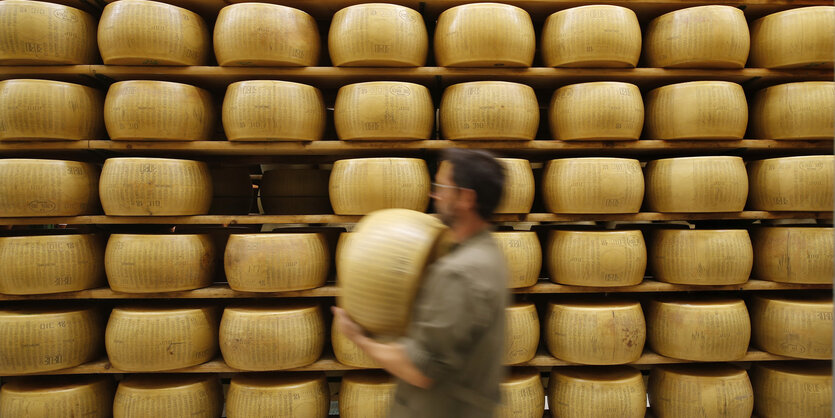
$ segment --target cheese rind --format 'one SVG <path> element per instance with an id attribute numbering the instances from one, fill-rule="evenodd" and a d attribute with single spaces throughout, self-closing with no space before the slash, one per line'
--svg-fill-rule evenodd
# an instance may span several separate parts
<path id="1" fill-rule="evenodd" d="M 331 328 L 331 344 L 336 358 L 339 363 L 349 366 L 363 368 L 379 368 L 379 365 L 365 352 L 343 334 L 338 328 L 335 321 Z"/>
<path id="2" fill-rule="evenodd" d="M 827 362 L 785 362 L 779 363 L 761 362 L 752 365 L 751 378 L 754 394 L 755 408 L 758 415 L 765 417 L 794 417 L 827 418 L 832 416 L 832 366 Z"/>
<path id="3" fill-rule="evenodd" d="M 335 214 L 343 215 L 364 215 L 377 210 L 392 208 L 401 208 L 424 212 L 429 204 L 430 180 L 427 164 L 423 160 L 411 158 L 361 158 L 359 159 L 338 160 L 334 163 L 329 182 L 329 198 Z"/>
<path id="4" fill-rule="evenodd" d="M 100 236 L 92 234 L 75 234 L 71 235 L 57 235 L 0 237 L 0 293 L 20 295 L 45 294 L 85 290 L 102 286 L 105 282 L 103 257 L 104 251 L 104 241 Z"/>
<path id="5" fill-rule="evenodd" d="M 111 376 L 63 376 L 33 377 L 13 380 L 6 383 L 0 389 L 0 417 L 56 418 L 81 416 L 91 418 L 106 418 L 111 416 L 113 402 L 114 384 Z"/>
<path id="6" fill-rule="evenodd" d="M 535 192 L 535 183 L 532 169 L 529 161 L 525 159 L 507 158 L 496 158 L 504 167 L 505 181 L 502 192 L 502 196 L 497 206 L 494 210 L 494 214 L 515 213 L 529 213 L 533 204 Z"/>
<path id="7" fill-rule="evenodd" d="M 730 364 L 700 365 L 660 365 L 653 368 L 650 374 L 648 385 L 649 402 L 653 415 L 659 418 L 694 418 L 708 416 L 719 416 L 731 418 L 747 418 L 751 416 L 754 405 L 754 395 L 751 383 L 745 370 Z"/>
<path id="8" fill-rule="evenodd" d="M 749 162 L 748 166 L 749 190 L 748 202 L 751 209 L 755 210 L 778 211 L 818 211 L 829 212 L 833 210 L 833 177 L 835 177 L 835 155 L 813 155 L 792 157 L 774 158 Z"/>
<path id="9" fill-rule="evenodd" d="M 225 133 L 229 141 L 313 141 L 322 139 L 326 125 L 326 110 L 324 100 L 320 90 L 309 85 L 285 81 L 269 80 L 248 80 L 230 84 L 226 91 L 222 106 L 222 120 Z"/>
<path id="10" fill-rule="evenodd" d="M 508 365 L 523 363 L 530 361 L 536 354 L 540 338 L 540 324 L 535 305 L 532 303 L 517 303 L 505 308 L 505 335 L 503 364 Z"/>
<path id="11" fill-rule="evenodd" d="M 668 85 L 651 90 L 645 97 L 645 109 L 646 113 L 644 131 L 645 139 L 676 140 L 738 140 L 743 138 L 748 122 L 748 105 L 743 89 L 739 84 L 723 81 L 693 81 Z"/>
<path id="12" fill-rule="evenodd" d="M 234 234 L 230 236 L 225 250 L 224 261 L 226 277 L 232 290 L 254 292 L 277 292 L 310 289 L 324 285 L 326 280 L 330 263 L 330 256 L 324 235 L 316 233 L 290 233 L 286 234 Z"/>
<path id="13" fill-rule="evenodd" d="M 334 108 L 334 120 L 337 136 L 342 140 L 426 140 L 432 138 L 435 115 L 435 111 L 429 91 L 426 87 L 418 84 L 401 82 L 377 81 L 351 84 L 341 87 L 338 91 Z"/>
<path id="14" fill-rule="evenodd" d="M 495 418 L 541 418 L 545 407 L 545 392 L 539 370 L 529 367 L 511 369 L 500 385 L 501 401 L 495 413 Z"/>
<path id="15" fill-rule="evenodd" d="M 385 372 L 377 371 L 349 371 L 342 378 L 339 393 L 338 407 L 341 418 L 388 418 L 393 403 L 397 384 L 394 378 Z"/>
<path id="16" fill-rule="evenodd" d="M 233 377 L 230 383 L 226 401 L 226 413 L 228 418 L 246 418 L 260 416 L 327 418 L 329 410 L 330 392 L 326 378 L 325 373 L 303 373 L 295 372 L 290 374 L 262 375 L 238 375 Z"/>
<path id="17" fill-rule="evenodd" d="M 831 284 L 835 275 L 835 264 L 832 259 L 835 252 L 835 241 L 832 227 L 811 228 L 803 227 L 762 227 L 753 230 L 752 236 L 754 255 L 754 276 L 758 279 L 786 283 Z"/>
<path id="18" fill-rule="evenodd" d="M 752 243 L 747 230 L 695 230 L 661 229 L 652 232 L 650 239 L 649 262 L 655 279 L 669 283 L 696 285 L 725 285 L 740 284 L 749 280 L 754 260 Z"/>
<path id="19" fill-rule="evenodd" d="M 738 212 L 744 210 L 749 188 L 745 164 L 741 157 L 721 156 L 712 157 L 686 157 L 654 160 L 647 163 L 645 171 L 646 206 L 649 211 L 672 213 L 727 212 Z"/>
<path id="20" fill-rule="evenodd" d="M 641 29 L 636 14 L 628 8 L 611 5 L 592 5 L 571 8 L 553 13 L 545 21 L 541 37 L 541 48 L 544 65 L 550 67 L 635 67 L 640 57 L 642 40 Z"/>
<path id="21" fill-rule="evenodd" d="M 751 299 L 752 341 L 753 345 L 772 354 L 805 359 L 832 359 L 833 319 L 833 304 L 831 292 L 800 295 L 756 295 Z"/>
<path id="22" fill-rule="evenodd" d="M 411 8 L 393 4 L 377 3 L 368 3 L 345 7 L 334 14 L 330 26 L 328 36 L 328 49 L 333 66 L 408 67 L 419 67 L 425 65 L 428 48 L 428 35 L 424 21 L 420 13 Z"/>
<path id="23" fill-rule="evenodd" d="M 636 140 L 640 138 L 644 122 L 644 105 L 640 91 L 636 85 L 622 82 L 593 82 L 568 85 L 560 88 L 552 94 L 549 109 L 549 122 L 552 138 L 558 140 Z"/>
<path id="24" fill-rule="evenodd" d="M 835 6 L 814 6 L 796 8 L 770 14 L 751 23 L 751 38 L 750 66 L 755 67 L 788 69 L 793 68 L 811 68 L 832 69 L 835 61 Z"/>
<path id="25" fill-rule="evenodd" d="M 99 208 L 99 170 L 94 164 L 72 161 L 33 159 L 0 159 L 0 217 L 77 216 L 95 214 Z"/>
<path id="26" fill-rule="evenodd" d="M 117 389 L 113 403 L 113 418 L 152 418 L 164 416 L 170 416 L 204 418 L 214 418 L 221 415 L 223 404 L 223 396 L 221 384 L 219 378 L 214 375 L 131 375 L 120 382 Z"/>
<path id="27" fill-rule="evenodd" d="M 59 4 L 36 1 L 8 0 L 0 2 L 0 46 L 0 65 L 71 65 L 94 64 L 98 54 L 96 39 L 97 22 L 91 15 L 78 9 Z"/>
<path id="28" fill-rule="evenodd" d="M 546 254 L 547 263 L 550 279 L 554 283 L 577 286 L 606 287 L 632 286 L 641 283 L 646 270 L 647 258 L 646 245 L 640 230 L 607 231 L 579 231 L 557 230 L 549 232 Z"/>
<path id="29" fill-rule="evenodd" d="M 551 160 L 546 164 L 542 179 L 542 197 L 549 212 L 556 213 L 587 213 L 591 214 L 620 213 L 636 213 L 640 211 L 644 195 L 644 178 L 639 160 L 634 159 L 612 158 L 590 158 L 568 158 Z"/>
<path id="30" fill-rule="evenodd" d="M 782 84 L 762 89 L 756 93 L 751 107 L 750 128 L 753 138 L 781 140 L 830 140 L 835 132 L 835 81 L 806 81 Z"/>
<path id="31" fill-rule="evenodd" d="M 605 368 L 583 367 L 552 367 L 547 391 L 550 412 L 555 416 L 571 418 L 591 417 L 612 418 L 643 418 L 646 413 L 646 388 L 641 372 L 628 366 L 610 366 Z"/>
<path id="32" fill-rule="evenodd" d="M 441 137 L 451 140 L 534 140 L 539 126 L 540 110 L 534 90 L 526 85 L 501 81 L 479 81 L 455 84 L 446 88 L 442 96 L 439 113 Z"/>
<path id="33" fill-rule="evenodd" d="M 534 231 L 504 231 L 491 233 L 493 238 L 504 255 L 509 271 L 508 288 L 518 288 L 532 286 L 537 283 L 542 265 L 542 250 L 539 239 Z"/>

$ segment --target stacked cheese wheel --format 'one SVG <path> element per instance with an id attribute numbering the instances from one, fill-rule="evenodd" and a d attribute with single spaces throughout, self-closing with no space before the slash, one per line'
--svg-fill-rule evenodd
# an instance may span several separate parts
<path id="1" fill-rule="evenodd" d="M 3 23 L 0 27 L 0 44 L 4 45 L 0 53 L 0 65 L 40 65 L 57 64 L 66 65 L 93 64 L 97 57 L 96 28 L 97 23 L 91 15 L 80 10 L 63 5 L 36 1 L 11 0 L 0 3 L 0 16 L 3 16 Z"/>
<path id="2" fill-rule="evenodd" d="M 27 79 L 12 79 L 0 82 L 0 98 L 3 102 L 0 112 L 0 141 L 12 140 L 16 141 L 27 140 L 90 140 L 101 139 L 104 133 L 102 112 L 104 97 L 99 90 L 76 84 L 56 81 Z M 0 3 L 0 14 L 3 8 L 6 3 Z M 15 0 L 11 3 L 22 3 Z"/>

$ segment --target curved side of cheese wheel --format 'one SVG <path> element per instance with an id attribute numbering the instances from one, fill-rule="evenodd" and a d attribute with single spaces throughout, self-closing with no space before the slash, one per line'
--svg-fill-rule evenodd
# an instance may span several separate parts
<path id="1" fill-rule="evenodd" d="M 334 323 L 331 328 L 331 342 L 336 359 L 340 363 L 348 366 L 364 368 L 379 368 L 379 365 L 372 359 L 360 348 L 343 334 Z"/>
<path id="2" fill-rule="evenodd" d="M 337 135 L 342 140 L 425 140 L 432 138 L 435 116 L 435 110 L 429 90 L 424 86 L 412 83 L 400 82 L 378 81 L 351 84 L 341 87 L 338 91 L 334 108 L 334 122 Z"/>
<path id="3" fill-rule="evenodd" d="M 542 31 L 540 47 L 544 64 L 549 67 L 635 67 L 640 59 L 642 39 L 640 24 L 635 13 L 628 8 L 611 5 L 592 5 L 571 8 L 553 13 L 546 19 Z"/>
<path id="4" fill-rule="evenodd" d="M 441 100 L 439 114 L 441 137 L 451 140 L 534 140 L 539 126 L 539 107 L 534 90 L 526 85 L 501 81 L 480 81 L 455 84 L 445 89 Z"/>
<path id="5" fill-rule="evenodd" d="M 835 177 L 835 156 L 829 155 L 814 156 L 807 156 L 776 158 L 754 161 L 748 163 L 749 193 L 748 201 L 750 209 L 773 211 L 833 211 L 833 177 Z"/>
<path id="6" fill-rule="evenodd" d="M 505 158 L 496 158 L 505 167 L 505 181 L 501 198 L 494 212 L 495 214 L 512 213 L 529 213 L 533 204 L 535 192 L 535 185 L 533 173 L 529 161 L 525 159 Z"/>
<path id="7" fill-rule="evenodd" d="M 750 23 L 751 39 L 750 66 L 768 68 L 811 68 L 832 69 L 835 59 L 835 6 L 814 6 L 791 9 L 771 14 Z"/>
<path id="8" fill-rule="evenodd" d="M 644 131 L 646 139 L 677 140 L 700 140 L 743 139 L 748 122 L 748 104 L 742 87 L 736 83 L 721 81 L 694 81 L 663 86 L 649 91 L 645 97 L 645 109 L 646 113 Z"/>
<path id="9" fill-rule="evenodd" d="M 306 373 L 294 372 L 286 374 L 266 375 L 238 375 L 232 378 L 227 395 L 226 404 L 226 413 L 228 418 L 246 418 L 258 415 L 274 416 L 321 417 L 327 417 L 330 403 L 330 390 L 324 373 Z"/>
<path id="10" fill-rule="evenodd" d="M 224 259 L 225 272 L 230 288 L 241 291 L 258 292 L 275 292 L 310 289 L 325 285 L 330 263 L 330 256 L 324 235 L 316 233 L 291 233 L 289 234 L 234 234 L 230 236 L 225 250 Z"/>
<path id="11" fill-rule="evenodd" d="M 754 255 L 754 275 L 757 279 L 788 283 L 831 283 L 835 274 L 835 263 L 833 263 L 833 254 L 835 254 L 835 241 L 832 227 L 812 228 L 788 227 L 762 227 L 754 230 L 752 236 Z"/>
<path id="12" fill-rule="evenodd" d="M 717 157 L 688 157 L 654 160 L 647 163 L 645 173 L 646 206 L 650 211 L 691 213 L 706 212 L 738 212 L 744 209 L 749 190 L 748 177 L 743 160 L 739 157 L 719 156 Z"/>
<path id="13" fill-rule="evenodd" d="M 546 249 L 546 257 L 550 280 L 555 283 L 567 285 L 601 287 L 615 287 L 636 285 L 642 281 L 646 270 L 647 258 L 646 245 L 640 230 L 609 231 L 572 231 L 558 230 L 550 232 Z"/>
<path id="14" fill-rule="evenodd" d="M 328 49 L 333 66 L 409 67 L 419 67 L 425 65 L 428 48 L 428 35 L 423 18 L 420 13 L 411 8 L 393 4 L 374 3 L 376 4 L 359 4 L 343 8 L 333 15 L 328 34 Z"/>
<path id="15" fill-rule="evenodd" d="M 91 15 L 78 9 L 59 4 L 37 1 L 7 0 L 0 3 L 0 15 L 4 16 L 0 31 L 0 43 L 4 46 L 0 54 L 0 65 L 71 65 L 94 64 L 98 54 L 96 35 L 97 22 Z"/>
<path id="16" fill-rule="evenodd" d="M 222 106 L 222 119 L 224 131 L 229 141 L 313 141 L 322 139 L 326 125 L 326 112 L 324 100 L 320 90 L 308 85 L 286 81 L 266 80 L 248 80 L 230 84 L 226 91 Z"/>
<path id="17" fill-rule="evenodd" d="M 518 288 L 532 286 L 537 283 L 542 265 L 542 250 L 539 239 L 534 231 L 504 231 L 502 232 L 493 232 L 492 235 L 505 257 L 506 263 L 509 268 L 509 288 Z"/>
<path id="18" fill-rule="evenodd" d="M 220 416 L 223 408 L 223 396 L 221 384 L 219 378 L 213 375 L 131 375 L 120 382 L 117 389 L 113 403 L 113 418 L 144 417 L 177 416 L 182 417 L 213 417 Z"/>
<path id="19" fill-rule="evenodd" d="M 591 416 L 603 418 L 643 418 L 646 414 L 646 390 L 644 380 L 639 370 L 626 366 L 608 366 L 604 368 L 586 367 L 552 367 L 547 391 L 548 395 L 549 408 L 554 416 Z"/>
<path id="20" fill-rule="evenodd" d="M 835 130 L 835 82 L 827 81 L 807 81 L 782 84 L 763 89 L 756 93 L 751 107 L 750 124 L 750 129 L 754 138 L 782 140 L 798 140 L 831 139 Z"/>
<path id="21" fill-rule="evenodd" d="M 567 158 L 551 160 L 546 164 L 542 178 L 542 196 L 548 211 L 555 213 L 636 213 L 640 211 L 644 195 L 644 178 L 639 160 L 633 159 L 611 158 Z"/>
<path id="22" fill-rule="evenodd" d="M 517 368 L 511 369 L 500 385 L 501 401 L 495 413 L 494 417 L 505 418 L 513 417 L 520 418 L 541 418 L 545 407 L 545 392 L 539 371 L 532 367 Z"/>
<path id="23" fill-rule="evenodd" d="M 0 217 L 77 216 L 95 214 L 99 208 L 99 169 L 93 164 L 71 161 L 32 159 L 1 159 L 0 164 Z"/>
<path id="24" fill-rule="evenodd" d="M 752 365 L 751 373 L 756 413 L 761 416 L 814 417 L 830 417 L 832 413 L 832 365 L 828 362 L 785 362 L 779 363 L 763 362 Z"/>
<path id="25" fill-rule="evenodd" d="M 747 230 L 691 230 L 661 229 L 653 232 L 650 239 L 649 260 L 655 279 L 669 283 L 696 285 L 725 285 L 740 284 L 749 280 L 754 260 L 752 243 Z"/>
<path id="26" fill-rule="evenodd" d="M 385 372 L 377 371 L 350 371 L 345 373 L 341 381 L 338 403 L 340 418 L 385 418 L 389 416 L 394 399 L 397 384 L 394 378 Z"/>
<path id="27" fill-rule="evenodd" d="M 648 383 L 648 395 L 653 414 L 660 418 L 675 417 L 718 416 L 739 418 L 752 416 L 754 404 L 754 395 L 751 383 L 745 370 L 731 364 L 666 365 L 655 366 L 651 371 Z"/>
<path id="28" fill-rule="evenodd" d="M 506 320 L 503 363 L 509 365 L 523 363 L 530 361 L 536 354 L 540 338 L 540 323 L 537 315 L 536 306 L 532 303 L 518 303 L 508 306 L 505 310 L 505 322 Z"/>
<path id="29" fill-rule="evenodd" d="M 5 237 L 0 238 L 0 293 L 23 295 L 57 293 L 89 289 L 102 286 L 105 282 L 103 257 L 104 251 L 104 241 L 101 236 L 90 234 L 56 235 Z"/>
<path id="30" fill-rule="evenodd" d="M 427 164 L 423 160 L 411 158 L 363 158 L 336 161 L 330 176 L 329 185 L 329 195 L 331 204 L 335 213 L 341 215 L 364 215 L 377 210 L 392 208 L 409 209 L 422 212 L 426 210 L 429 202 L 430 180 Z"/>
<path id="31" fill-rule="evenodd" d="M 0 389 L 0 416 L 7 417 L 35 417 L 54 418 L 70 416 L 82 416 L 94 418 L 110 416 L 113 404 L 114 384 L 112 377 L 105 375 L 97 376 L 65 376 L 31 377 L 13 380 L 6 383 Z"/>
<path id="32" fill-rule="evenodd" d="M 552 138 L 558 140 L 636 140 L 640 138 L 644 122 L 644 105 L 640 91 L 635 84 L 616 82 L 594 82 L 569 85 L 557 89 L 552 95 L 549 108 L 549 122 Z"/>
<path id="33" fill-rule="evenodd" d="M 833 319 L 833 305 L 831 293 L 792 295 L 781 296 L 777 295 L 757 295 L 751 298 L 752 341 L 754 346 L 773 354 L 806 359 L 832 359 Z"/>

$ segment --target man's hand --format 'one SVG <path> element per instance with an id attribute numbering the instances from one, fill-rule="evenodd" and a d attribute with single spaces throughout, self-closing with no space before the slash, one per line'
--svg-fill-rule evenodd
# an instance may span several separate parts
<path id="1" fill-rule="evenodd" d="M 336 306 L 332 306 L 331 309 L 334 316 L 334 321 L 338 330 L 354 343 L 357 344 L 361 338 L 366 336 L 366 334 L 362 327 L 351 319 L 345 310 Z"/>

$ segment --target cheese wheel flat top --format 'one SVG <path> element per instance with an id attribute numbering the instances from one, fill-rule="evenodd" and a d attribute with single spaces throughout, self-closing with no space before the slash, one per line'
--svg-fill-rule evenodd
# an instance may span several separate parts
<path id="1" fill-rule="evenodd" d="M 832 365 L 828 362 L 814 362 L 793 361 L 789 362 L 766 362 L 756 363 L 754 366 L 759 369 L 766 370 L 770 373 L 780 374 L 794 377 L 802 381 L 805 377 L 814 378 L 820 378 L 831 381 L 832 379 Z"/>
<path id="2" fill-rule="evenodd" d="M 728 379 L 738 379 L 744 377 L 747 381 L 747 374 L 745 370 L 734 365 L 728 364 L 678 364 L 674 365 L 662 365 L 654 366 L 653 368 L 668 375 L 673 376 L 677 379 L 686 380 L 697 380 L 702 381 L 706 378 L 719 380 Z"/>
<path id="3" fill-rule="evenodd" d="M 546 20 L 542 30 L 541 47 L 544 64 L 550 67 L 635 67 L 640 57 L 641 49 L 641 30 L 637 17 L 633 11 L 625 7 L 610 5 L 590 5 L 570 8 L 553 13 Z"/>
<path id="4" fill-rule="evenodd" d="M 223 127 L 228 140 L 233 141 L 312 141 L 322 139 L 326 125 L 326 112 L 324 100 L 320 90 L 309 85 L 285 81 L 269 80 L 248 80 L 230 84 L 226 91 L 222 106 L 222 115 Z"/>
<path id="5" fill-rule="evenodd" d="M 835 6 L 813 6 L 792 9 L 770 14 L 751 23 L 751 37 L 750 66 L 769 68 L 809 68 L 832 69 L 835 58 Z"/>
<path id="6" fill-rule="evenodd" d="M 640 138 L 644 122 L 644 105 L 640 91 L 635 84 L 616 82 L 593 82 L 568 85 L 560 88 L 552 94 L 549 109 L 549 123 L 553 140 L 636 140 Z"/>
<path id="7" fill-rule="evenodd" d="M 575 381 L 597 383 L 631 383 L 638 379 L 643 383 L 641 372 L 638 370 L 628 366 L 609 366 L 605 367 L 562 367 L 552 369 L 551 373 L 552 379 L 557 376 Z"/>
<path id="8" fill-rule="evenodd" d="M 328 48 L 333 66 L 407 67 L 419 67 L 425 65 L 428 48 L 428 35 L 424 21 L 420 13 L 411 8 L 393 4 L 377 3 L 367 3 L 345 7 L 333 15 L 328 35 Z"/>
<path id="9" fill-rule="evenodd" d="M 0 46 L 0 65 L 50 65 L 54 64 L 69 65 L 94 64 L 98 54 L 96 39 L 97 22 L 91 15 L 75 8 L 63 5 L 37 1 L 6 0 L 0 3 Z"/>
<path id="10" fill-rule="evenodd" d="M 138 391 L 147 391 L 151 392 L 169 389 L 180 389 L 209 382 L 217 382 L 217 377 L 212 375 L 173 375 L 169 374 L 149 375 L 135 374 L 127 377 L 119 382 L 120 388 L 128 388 Z"/>
<path id="11" fill-rule="evenodd" d="M 588 300 L 582 301 L 560 301 L 559 302 L 551 301 L 547 304 L 550 306 L 561 309 L 597 312 L 602 309 L 607 311 L 614 310 L 633 310 L 636 306 L 640 306 L 640 303 L 634 301 L 618 300 L 610 300 L 600 301 Z"/>
<path id="12" fill-rule="evenodd" d="M 383 371 L 349 371 L 342 377 L 341 384 L 350 383 L 356 385 L 372 385 L 376 386 L 379 385 L 393 388 L 396 384 L 395 378 L 391 375 Z"/>
<path id="13" fill-rule="evenodd" d="M 326 380 L 324 373 L 279 373 L 266 375 L 258 374 L 241 374 L 233 377 L 232 383 L 239 388 L 249 389 L 269 392 L 270 391 L 281 391 L 304 387 Z"/>

